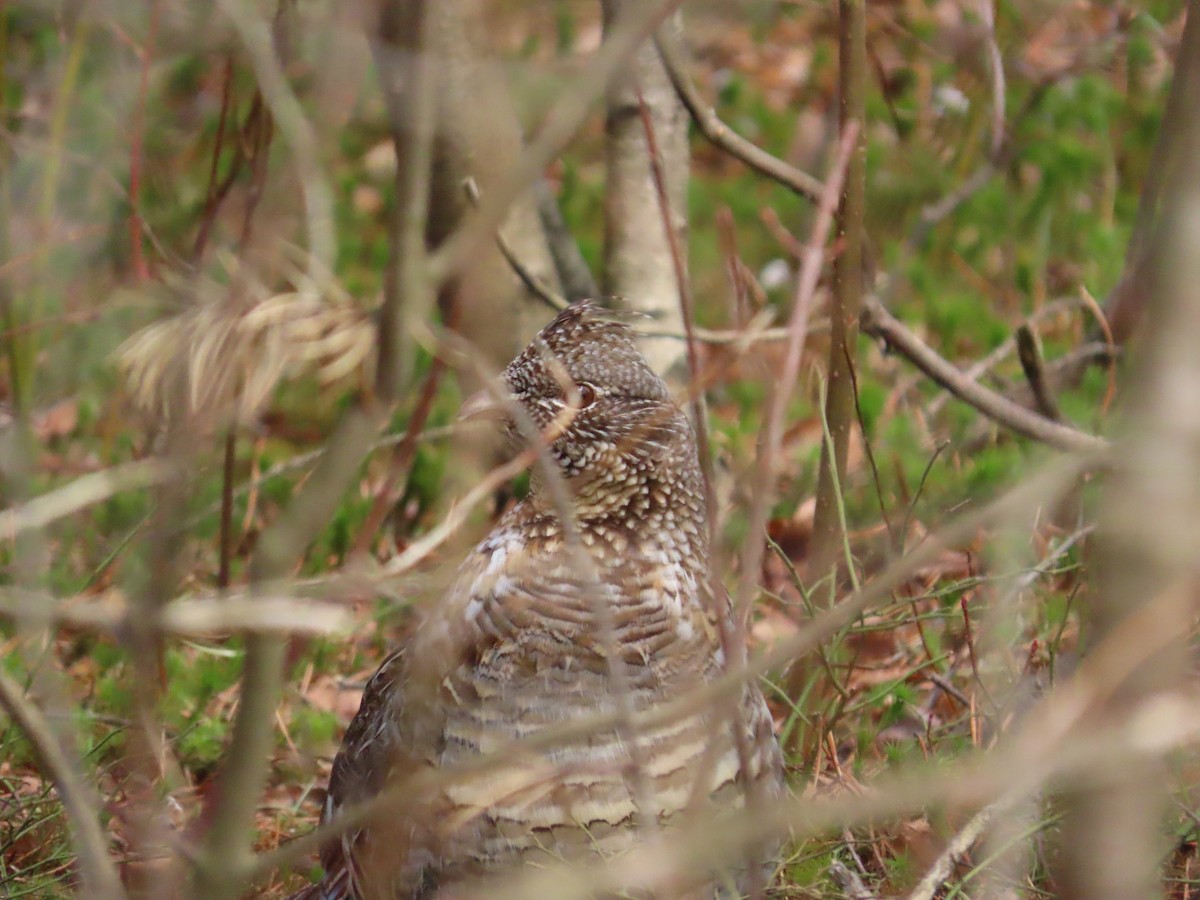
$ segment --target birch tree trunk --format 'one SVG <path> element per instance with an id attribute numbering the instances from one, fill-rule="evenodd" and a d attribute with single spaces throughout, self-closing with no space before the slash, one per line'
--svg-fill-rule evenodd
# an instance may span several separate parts
<path id="1" fill-rule="evenodd" d="M 675 91 L 653 43 L 647 41 L 638 51 L 628 72 L 614 83 L 608 93 L 606 120 L 606 163 L 604 291 L 620 298 L 628 308 L 639 310 L 682 332 L 678 279 L 653 178 L 645 128 L 639 109 L 639 92 L 647 108 L 662 163 L 671 223 L 686 261 L 687 233 L 687 188 L 689 176 L 688 116 Z M 681 341 L 668 338 L 644 339 L 644 349 L 652 365 L 661 373 L 682 360 L 686 349 Z M 622 18 L 637 8 L 635 0 L 601 0 L 605 33 L 611 33 Z M 677 12 L 661 26 L 682 38 L 682 19 Z"/>

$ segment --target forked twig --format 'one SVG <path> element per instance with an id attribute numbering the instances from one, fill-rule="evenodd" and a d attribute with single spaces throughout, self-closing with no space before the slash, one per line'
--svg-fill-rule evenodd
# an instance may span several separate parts
<path id="1" fill-rule="evenodd" d="M 1027 409 L 975 382 L 969 380 L 954 366 L 938 354 L 888 312 L 877 298 L 868 295 L 863 302 L 863 330 L 883 340 L 937 383 L 993 420 L 1018 433 L 1062 450 L 1072 451 L 1105 449 L 1109 445 L 1105 439 L 1050 420 Z"/>

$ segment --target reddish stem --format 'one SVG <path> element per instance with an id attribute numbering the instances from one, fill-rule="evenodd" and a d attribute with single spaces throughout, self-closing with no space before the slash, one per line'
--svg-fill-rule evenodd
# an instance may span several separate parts
<path id="1" fill-rule="evenodd" d="M 160 6 L 158 0 L 148 0 L 150 11 L 148 30 L 144 45 L 139 53 L 141 67 L 138 94 L 131 131 L 129 198 L 130 209 L 128 226 L 129 230 L 132 269 L 137 283 L 147 281 L 151 276 L 143 251 L 143 224 L 140 208 L 140 202 L 143 162 L 143 141 L 150 66 L 154 53 Z"/>

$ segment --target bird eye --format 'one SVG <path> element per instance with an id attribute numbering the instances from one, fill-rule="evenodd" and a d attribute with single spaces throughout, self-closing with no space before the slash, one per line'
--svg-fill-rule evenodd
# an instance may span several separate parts
<path id="1" fill-rule="evenodd" d="M 579 405 L 581 410 L 588 407 L 594 402 L 596 396 L 595 389 L 589 384 L 585 382 L 577 385 L 580 398 Z"/>

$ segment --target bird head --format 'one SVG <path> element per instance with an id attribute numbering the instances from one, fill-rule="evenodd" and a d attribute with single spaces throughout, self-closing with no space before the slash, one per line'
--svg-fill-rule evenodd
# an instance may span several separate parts
<path id="1" fill-rule="evenodd" d="M 528 446 L 534 429 L 546 436 L 552 457 L 578 494 L 590 485 L 602 485 L 611 498 L 637 488 L 639 480 L 693 473 L 696 464 L 694 438 L 686 417 L 674 402 L 663 380 L 653 371 L 637 346 L 633 331 L 612 313 L 587 300 L 571 305 L 550 322 L 504 370 L 503 376 L 510 398 L 504 411 L 509 433 L 519 446 Z"/>

